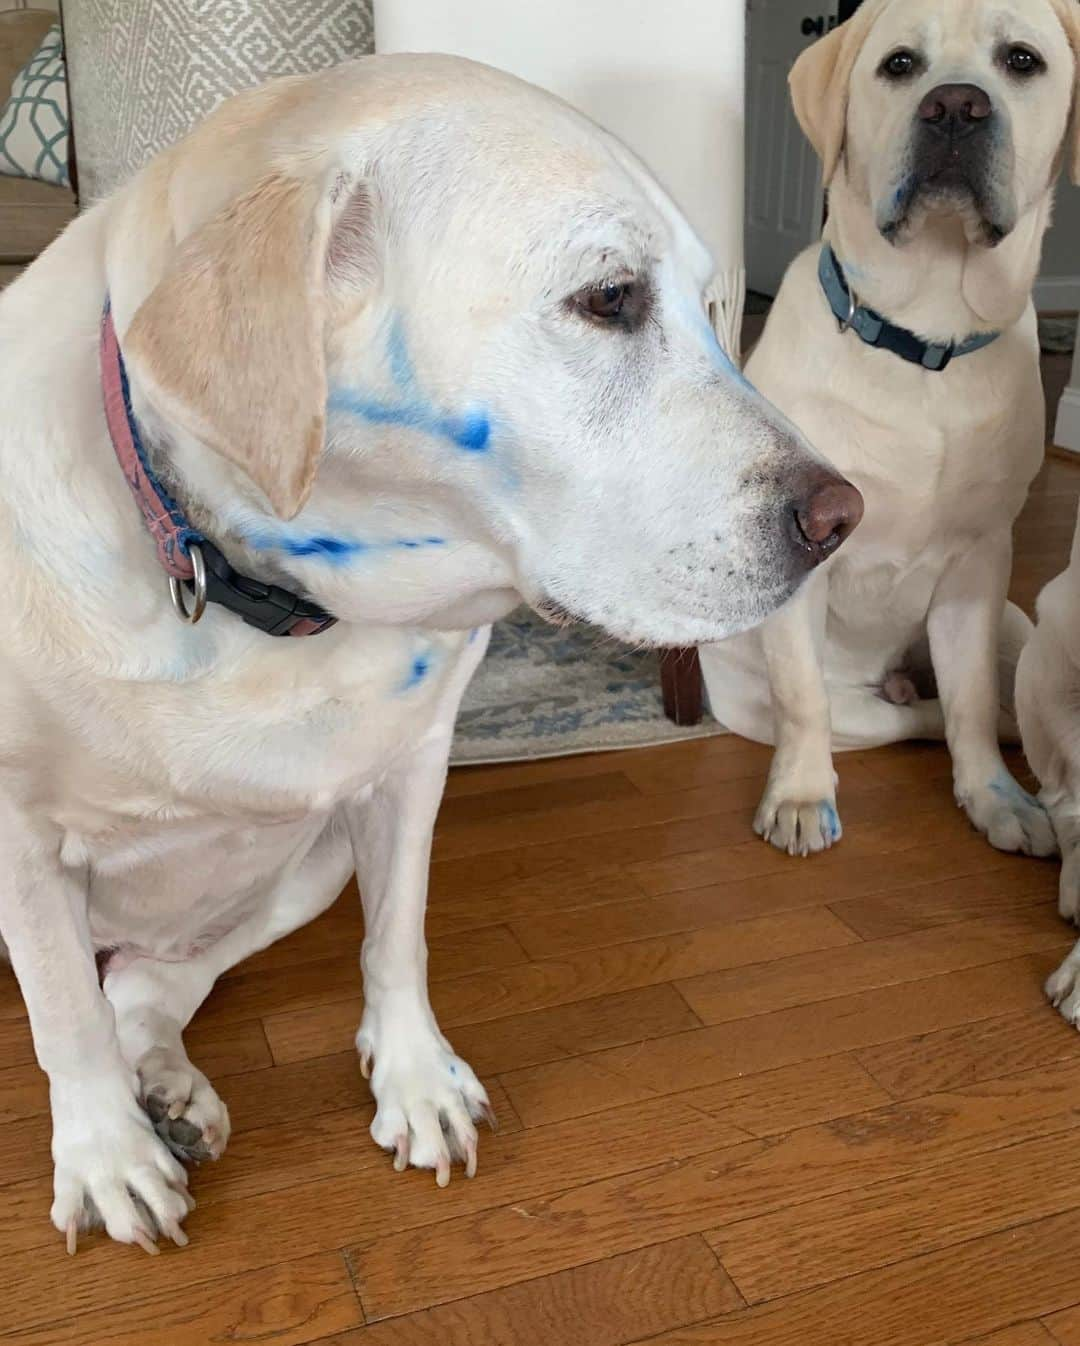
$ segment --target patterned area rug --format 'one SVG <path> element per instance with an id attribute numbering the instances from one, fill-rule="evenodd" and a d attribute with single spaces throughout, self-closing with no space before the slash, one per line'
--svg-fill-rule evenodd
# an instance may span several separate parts
<path id="1" fill-rule="evenodd" d="M 452 761 L 457 764 L 506 761 L 648 746 L 727 732 L 708 715 L 698 728 L 680 728 L 667 719 L 663 711 L 659 662 L 656 652 L 629 651 L 592 627 L 556 628 L 544 622 L 529 609 L 523 607 L 495 626 L 489 651 L 466 694 L 457 725 Z"/>

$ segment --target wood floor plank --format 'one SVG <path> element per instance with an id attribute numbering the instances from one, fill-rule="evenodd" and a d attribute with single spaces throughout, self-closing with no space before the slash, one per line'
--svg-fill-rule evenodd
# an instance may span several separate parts
<path id="1" fill-rule="evenodd" d="M 983 847 L 975 860 L 982 868 L 973 874 L 970 854 L 958 856 L 952 844 L 903 851 L 885 868 L 876 857 L 855 857 L 840 875 L 808 863 L 796 884 L 788 871 L 758 878 L 751 884 L 740 880 L 584 909 L 538 913 L 508 922 L 512 931 L 533 959 L 689 929 L 718 920 L 733 921 L 825 904 L 863 939 L 879 938 L 983 914 L 986 910 L 1012 911 L 1047 901 L 1055 881 L 1051 870 Z M 849 897 L 837 902 L 838 888 Z"/>
<path id="2" fill-rule="evenodd" d="M 897 1180 L 878 1183 L 861 1191 L 844 1192 L 709 1232 L 707 1238 L 749 1304 L 776 1299 L 1007 1228 L 1080 1207 L 1080 1185 L 1068 1179 L 1078 1143 L 1075 1126 L 1061 1134 L 1004 1146 L 991 1154 L 961 1155 L 945 1166 Z"/>
<path id="3" fill-rule="evenodd" d="M 643 1084 L 659 1095 L 724 1084 L 741 1077 L 806 1062 L 949 1027 L 973 1024 L 1002 1009 L 1031 1011 L 1048 1017 L 1041 984 L 1056 963 L 1056 954 L 1034 956 L 856 994 L 705 1028 L 696 1028 L 626 1045 L 562 1056 L 527 1067 L 528 1091 L 535 1097 L 544 1096 L 546 1110 L 577 1114 L 579 1098 L 587 1110 L 609 1088 L 613 1097 L 638 1097 Z M 503 1079 L 522 1083 L 504 1063 Z"/>
<path id="4" fill-rule="evenodd" d="M 552 1187 L 548 1196 L 456 1219 L 436 1227 L 379 1237 L 351 1250 L 362 1283 L 365 1309 L 370 1319 L 409 1313 L 432 1304 L 488 1291 L 531 1277 L 563 1270 L 587 1258 L 625 1253 L 657 1239 L 672 1239 L 808 1201 L 1010 1145 L 1021 1128 L 1031 1137 L 1075 1130 L 1080 1102 L 1080 1066 L 1077 1062 L 910 1103 L 899 1104 L 776 1137 L 752 1141 L 568 1190 Z M 445 1255 L 447 1245 L 456 1249 L 452 1264 Z M 543 1136 L 548 1127 L 523 1134 Z"/>
<path id="5" fill-rule="evenodd" d="M 1031 1321 L 1002 1329 L 987 1336 L 981 1337 L 977 1340 L 959 1344 L 959 1346 L 1053 1346 L 1053 1339 L 1047 1329 L 1038 1322 Z"/>
<path id="6" fill-rule="evenodd" d="M 436 853 L 431 870 L 435 896 L 447 893 L 458 896 L 508 883 L 545 879 L 553 885 L 573 876 L 584 863 L 595 867 L 622 866 L 653 894 L 689 887 L 703 887 L 721 877 L 746 879 L 782 871 L 797 873 L 807 862 L 791 859 L 754 837 L 748 837 L 749 809 L 744 817 L 741 813 L 713 815 L 706 828 L 700 818 L 687 818 L 598 833 L 585 840 L 580 837 L 544 844 L 444 859 Z M 975 855 L 987 847 L 954 806 L 944 810 L 934 792 L 941 787 L 930 782 L 925 790 L 916 793 L 907 813 L 898 815 L 888 789 L 868 790 L 860 810 L 874 815 L 857 821 L 852 816 L 858 796 L 852 797 L 846 818 L 844 845 L 808 862 L 820 868 L 839 866 L 838 856 L 885 854 L 948 840 Z M 922 821 L 914 829 L 911 820 L 917 817 Z"/>
<path id="7" fill-rule="evenodd" d="M 231 1199 L 219 1188 L 187 1218 L 192 1244 L 149 1259 L 137 1250 L 114 1248 L 101 1234 L 89 1238 L 74 1260 L 64 1257 L 61 1237 L 42 1218 L 26 1229 L 27 1246 L 9 1253 L 3 1269 L 9 1283 L 26 1287 L 16 1303 L 5 1307 L 7 1330 L 54 1321 L 58 1294 L 76 1314 L 136 1300 L 172 1287 L 178 1275 L 190 1286 L 353 1244 L 364 1239 L 443 1223 L 519 1201 L 527 1201 L 550 1189 L 553 1174 L 572 1186 L 678 1159 L 739 1140 L 731 1125 L 665 1099 L 651 1105 L 610 1111 L 599 1118 L 482 1139 L 479 1177 L 469 1183 L 458 1175 L 445 1191 L 438 1190 L 430 1173 L 393 1174 L 390 1159 L 372 1150 L 346 1150 L 337 1176 Z M 210 1168 L 196 1171 L 191 1184 L 197 1200 Z M 268 1137 L 265 1162 L 274 1163 L 273 1137 Z M 229 1182 L 222 1160 L 222 1183 Z"/>
<path id="8" fill-rule="evenodd" d="M 611 767 L 617 759 L 608 757 L 608 771 L 571 778 L 562 776 L 547 782 L 508 781 L 501 788 L 489 789 L 481 794 L 449 794 L 444 799 L 437 818 L 437 831 L 441 833 L 447 829 L 489 824 L 498 819 L 523 819 L 525 815 L 562 811 L 588 804 L 605 804 L 611 801 L 639 797 L 641 792 L 624 771 Z"/>
<path id="9" fill-rule="evenodd" d="M 661 984 L 560 1005 L 550 1009 L 507 1015 L 497 1020 L 457 1027 L 452 1034 L 455 1048 L 484 1077 L 507 1070 L 653 1038 L 700 1026 L 700 1021 L 670 984 Z M 358 1000 L 266 1018 L 265 1026 L 276 1063 L 296 1062 L 320 1056 L 354 1038 L 362 1003 Z"/>
<path id="10" fill-rule="evenodd" d="M 1074 1029 L 1043 1005 L 1028 1013 L 1007 1016 L 864 1049 L 857 1053 L 858 1059 L 884 1088 L 897 1098 L 914 1097 L 1066 1059 L 1080 1057 L 1080 1038 Z"/>
<path id="11" fill-rule="evenodd" d="M 463 823 L 437 831 L 433 853 L 439 862 L 529 847 L 539 847 L 569 839 L 584 840 L 642 827 L 688 820 L 707 820 L 708 830 L 733 835 L 745 826 L 745 813 L 752 809 L 760 792 L 760 781 L 752 777 L 723 784 L 647 797 L 632 789 L 618 797 L 510 817 Z M 872 786 L 880 793 L 881 787 L 874 781 Z"/>
<path id="12" fill-rule="evenodd" d="M 433 887 L 428 910 L 429 936 L 450 935 L 541 912 L 591 908 L 644 896 L 644 891 L 620 863 L 597 864 L 584 852 L 576 862 L 563 862 L 547 871 L 506 880 L 493 886 L 462 890 L 454 883 L 433 874 Z"/>
<path id="13" fill-rule="evenodd" d="M 360 992 L 359 940 L 333 956 L 300 962 L 290 967 L 287 978 L 276 965 L 252 971 L 242 964 L 217 983 L 194 1022 L 202 1030 L 271 1013 L 311 1007 L 355 996 Z M 461 977 L 466 970 L 471 977 L 527 961 L 527 956 L 506 925 L 468 931 L 431 942 L 429 979 L 433 982 Z"/>
<path id="14" fill-rule="evenodd" d="M 0 1070 L 0 1125 L 45 1114 L 49 1107 L 49 1091 L 48 1080 L 35 1063 L 8 1067 Z"/>
<path id="15" fill-rule="evenodd" d="M 565 1004 L 657 985 L 710 968 L 732 967 L 777 955 L 779 951 L 829 948 L 854 942 L 858 937 L 824 908 L 735 923 L 718 923 L 693 931 L 621 945 L 613 949 L 587 950 L 560 959 L 529 963 L 480 976 L 472 976 L 432 985 L 432 1001 L 441 1024 L 457 1040 L 459 1026 L 497 1020 L 509 1014 L 550 1009 Z M 312 976 L 299 993 L 313 1003 L 296 1005 L 296 1010 L 318 1010 L 321 1002 L 339 1002 L 339 1008 L 326 1014 L 293 1014 L 285 1028 L 286 1035 L 340 1032 L 339 1024 L 359 1021 L 360 997 L 347 995 Z M 283 1016 L 274 1013 L 265 1023 L 276 1059 L 284 1059 L 279 1053 Z M 251 1006 L 247 997 L 236 1007 L 227 1004 L 224 1012 L 245 1013 Z M 259 994 L 269 996 L 271 987 L 264 985 Z M 331 1051 L 336 1043 L 327 1035 Z"/>
<path id="16" fill-rule="evenodd" d="M 462 978 L 432 987 L 432 1000 L 441 1021 L 446 1027 L 495 1019 L 515 1010 L 542 1009 L 572 1001 L 693 977 L 707 969 L 736 968 L 783 956 L 780 950 L 800 951 L 833 949 L 853 944 L 858 938 L 826 909 L 819 908 L 733 923 L 719 922 L 690 931 L 600 949 L 568 954 L 557 960 L 535 962 L 503 970 L 483 978 Z"/>
<path id="17" fill-rule="evenodd" d="M 830 993 L 837 996 L 899 982 L 914 980 L 999 961 L 1017 953 L 1050 950 L 1066 951 L 1071 942 L 1055 912 L 1041 907 L 874 941 L 865 941 L 712 972 L 678 982 L 679 989 L 704 1023 L 717 1023 L 799 1004 L 818 1002 Z"/>
<path id="18" fill-rule="evenodd" d="M 1019 1321 L 1052 1313 L 1076 1294 L 1070 1272 L 1080 1232 L 1080 1213 L 1072 1212 L 848 1279 L 816 1291 L 737 1312 L 705 1324 L 652 1336 L 649 1346 L 839 1346 L 936 1346 L 989 1335 Z M 987 1268 L 994 1268 L 993 1293 L 987 1293 Z"/>
<path id="19" fill-rule="evenodd" d="M 490 1346 L 619 1346 L 648 1334 L 699 1321 L 741 1307 L 741 1298 L 702 1240 L 689 1238 L 579 1267 L 474 1298 L 445 1305 L 404 1318 L 373 1325 L 338 1338 L 324 1346 Z"/>
<path id="20" fill-rule="evenodd" d="M 840 1055 L 820 1061 L 801 1063 L 767 1072 L 739 1076 L 717 1085 L 675 1093 L 655 1089 L 647 1073 L 634 1071 L 630 1063 L 609 1071 L 590 1063 L 588 1058 L 576 1057 L 547 1067 L 506 1073 L 500 1078 L 524 1126 L 538 1126 L 603 1111 L 608 1107 L 665 1096 L 678 1098 L 714 1116 L 723 1117 L 751 1135 L 767 1135 L 888 1103 L 893 1099 L 851 1057 Z"/>
<path id="21" fill-rule="evenodd" d="M 756 774 L 694 788 L 645 795 L 631 788 L 612 797 L 493 820 L 477 815 L 477 820 L 437 831 L 434 854 L 437 861 L 550 844 L 569 838 L 595 838 L 607 833 L 698 818 L 706 830 L 715 836 L 742 837 L 747 815 L 752 815 L 761 796 L 761 778 Z M 852 823 L 874 821 L 898 815 L 922 813 L 937 806 L 953 805 L 951 773 L 946 762 L 939 777 L 896 785 L 876 779 L 863 764 L 850 763 L 845 778 L 844 817 Z"/>
<path id="22" fill-rule="evenodd" d="M 1080 1346 L 1080 1303 L 1053 1315 L 1045 1319 L 1045 1326 L 1053 1341 L 1060 1346 Z"/>
<path id="23" fill-rule="evenodd" d="M 843 845 L 808 859 L 787 857 L 756 838 L 742 838 L 724 844 L 724 838 L 710 839 L 705 847 L 699 828 L 697 847 L 684 844 L 683 836 L 670 827 L 655 835 L 646 829 L 637 829 L 639 835 L 621 834 L 623 865 L 647 893 L 654 895 L 707 886 L 720 880 L 750 882 L 771 874 L 785 873 L 791 882 L 803 882 L 801 875 L 815 871 L 840 875 L 852 860 L 868 856 L 884 867 L 882 859 L 916 848 L 947 843 L 961 860 L 972 862 L 967 872 L 975 872 L 985 859 L 986 841 L 974 834 L 965 821 L 931 801 L 927 810 L 900 817 L 887 813 L 887 790 L 877 794 L 886 816 L 883 820 L 854 823 L 845 817 Z M 520 867 L 543 864 L 544 857 L 526 852 L 517 857 L 509 855 L 503 863 L 509 866 L 516 859 Z M 911 826 L 914 817 L 921 818 L 918 827 Z"/>
<path id="24" fill-rule="evenodd" d="M 1011 863 L 954 878 L 938 875 L 938 881 L 898 891 L 894 889 L 870 895 L 853 896 L 829 903 L 830 908 L 864 939 L 871 940 L 890 937 L 938 925 L 973 919 L 989 914 L 1006 914 L 1035 905 L 1052 905 L 1057 889 L 1057 873 L 1052 865 L 1034 865 L 1018 857 L 1010 857 Z"/>
<path id="25" fill-rule="evenodd" d="M 0 1337 L 16 1346 L 144 1346 L 151 1339 L 165 1346 L 204 1346 L 219 1342 L 256 1342 L 282 1346 L 305 1346 L 332 1333 L 347 1332 L 364 1321 L 346 1264 L 339 1253 L 326 1253 L 199 1285 L 197 1293 L 184 1283 L 180 1261 L 171 1264 L 179 1272 L 172 1287 L 136 1303 L 105 1307 Z"/>

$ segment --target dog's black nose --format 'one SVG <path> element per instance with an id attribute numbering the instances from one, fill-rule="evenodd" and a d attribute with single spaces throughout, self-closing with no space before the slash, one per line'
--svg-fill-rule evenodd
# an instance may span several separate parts
<path id="1" fill-rule="evenodd" d="M 988 120 L 994 111 L 989 94 L 974 84 L 942 84 L 929 92 L 919 105 L 918 116 L 923 123 L 945 134 L 961 134 L 970 133 Z"/>
<path id="2" fill-rule="evenodd" d="M 809 481 L 805 496 L 795 505 L 793 522 L 797 542 L 808 552 L 813 565 L 819 564 L 833 554 L 858 525 L 863 517 L 864 503 L 861 493 L 852 484 L 830 472 L 823 470 Z"/>

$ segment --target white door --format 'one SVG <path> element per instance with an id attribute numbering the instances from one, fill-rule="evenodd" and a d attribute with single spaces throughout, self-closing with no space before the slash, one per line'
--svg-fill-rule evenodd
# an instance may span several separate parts
<path id="1" fill-rule="evenodd" d="M 749 48 L 747 75 L 747 120 L 746 247 L 748 288 L 774 297 L 784 273 L 795 256 L 820 235 L 823 217 L 823 191 L 819 161 L 802 134 L 792 110 L 787 82 L 790 70 L 800 53 L 837 23 L 840 0 L 748 0 Z"/>

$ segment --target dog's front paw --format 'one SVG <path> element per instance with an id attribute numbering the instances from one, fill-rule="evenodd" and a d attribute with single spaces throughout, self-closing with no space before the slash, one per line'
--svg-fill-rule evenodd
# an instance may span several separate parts
<path id="1" fill-rule="evenodd" d="M 137 1244 L 150 1254 L 158 1251 L 156 1239 L 162 1233 L 183 1247 L 188 1241 L 180 1225 L 195 1203 L 187 1193 L 185 1171 L 158 1138 L 136 1100 L 121 1079 L 101 1086 L 53 1086 L 53 1116 L 54 1200 L 51 1212 L 52 1223 L 66 1236 L 69 1253 L 75 1253 L 79 1231 L 103 1225 L 111 1238 L 120 1242 Z"/>
<path id="2" fill-rule="evenodd" d="M 1069 1023 L 1080 1029 L 1080 944 L 1078 944 L 1062 964 L 1048 979 L 1045 986 L 1046 995 L 1053 1005 Z"/>
<path id="3" fill-rule="evenodd" d="M 973 825 L 986 836 L 992 846 L 1002 851 L 1017 852 L 1038 857 L 1049 857 L 1057 852 L 1057 843 L 1050 818 L 1040 802 L 1021 788 L 1008 772 L 1001 772 L 987 785 L 968 790 L 958 789 L 957 798 Z"/>
<path id="4" fill-rule="evenodd" d="M 826 798 L 802 802 L 789 799 L 776 799 L 770 789 L 762 801 L 754 821 L 754 828 L 758 835 L 791 856 L 805 856 L 825 850 L 841 839 L 842 829 L 834 799 Z"/>
<path id="5" fill-rule="evenodd" d="M 378 1109 L 370 1130 L 377 1145 L 394 1153 L 394 1169 L 400 1173 L 408 1167 L 434 1170 L 439 1187 L 449 1184 L 453 1163 L 462 1162 L 467 1177 L 474 1177 L 477 1169 L 477 1122 L 485 1119 L 494 1130 L 495 1122 L 488 1095 L 470 1067 L 452 1049 L 433 1026 L 388 1023 L 385 1016 L 366 1015 L 356 1040 L 363 1073 L 369 1078 Z"/>
<path id="6" fill-rule="evenodd" d="M 227 1108 L 203 1073 L 193 1066 L 184 1054 L 169 1048 L 153 1048 L 139 1060 L 136 1068 L 140 1083 L 142 1101 L 157 1133 L 176 1157 L 184 1161 L 197 1163 L 220 1158 L 230 1135 L 230 1122 Z"/>

